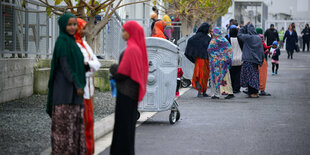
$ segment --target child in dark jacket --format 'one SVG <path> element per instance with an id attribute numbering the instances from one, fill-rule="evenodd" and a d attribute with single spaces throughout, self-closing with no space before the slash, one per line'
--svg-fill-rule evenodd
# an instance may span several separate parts
<path id="1" fill-rule="evenodd" d="M 272 61 L 271 59 L 272 65 L 272 75 L 278 74 L 279 64 L 279 57 L 281 53 L 279 47 L 278 49 L 278 45 L 277 41 L 274 41 L 272 45 L 272 48 L 270 49 L 270 53 L 272 57 Z M 276 67 L 276 70 L 273 69 Z"/>

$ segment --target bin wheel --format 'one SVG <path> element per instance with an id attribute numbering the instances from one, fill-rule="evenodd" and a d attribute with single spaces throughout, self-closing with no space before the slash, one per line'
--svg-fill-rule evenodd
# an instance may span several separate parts
<path id="1" fill-rule="evenodd" d="M 181 86 L 182 88 L 186 88 L 190 86 L 191 84 L 191 80 L 186 79 L 182 79 L 181 82 Z"/>
<path id="2" fill-rule="evenodd" d="M 169 116 L 169 120 L 170 124 L 175 124 L 177 120 L 177 112 L 175 111 L 171 111 L 170 115 Z"/>
<path id="3" fill-rule="evenodd" d="M 138 110 L 137 112 L 137 120 L 139 120 L 140 116 L 140 112 Z"/>
<path id="4" fill-rule="evenodd" d="M 177 113 L 176 117 L 176 121 L 178 121 L 180 118 L 180 111 L 178 110 L 175 112 Z"/>

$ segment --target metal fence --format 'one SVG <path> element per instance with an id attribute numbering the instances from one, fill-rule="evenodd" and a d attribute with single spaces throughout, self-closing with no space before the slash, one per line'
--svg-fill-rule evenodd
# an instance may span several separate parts
<path id="1" fill-rule="evenodd" d="M 59 33 L 59 29 L 57 23 L 58 16 L 53 14 L 49 17 L 45 11 L 45 9 L 41 4 L 34 0 L 28 0 L 24 9 L 21 4 L 23 0 L 1 0 L 0 3 L 0 58 L 43 58 L 50 58 L 52 54 L 55 42 Z M 106 59 L 117 59 L 122 51 L 126 47 L 126 43 L 121 36 L 123 23 L 129 20 L 134 20 L 140 23 L 144 28 L 146 37 L 151 36 L 151 21 L 148 19 L 122 19 L 116 14 L 114 14 L 109 22 L 101 32 L 93 49 L 97 55 L 103 56 Z M 181 38 L 181 22 L 174 22 L 172 25 L 173 29 L 170 40 L 171 41 L 176 44 L 177 40 Z"/>
<path id="2" fill-rule="evenodd" d="M 103 37 L 101 44 L 101 54 L 99 55 L 103 55 L 105 59 L 112 59 L 117 60 L 122 51 L 126 46 L 126 42 L 122 39 L 122 21 L 117 18 L 118 17 L 114 15 L 105 27 L 101 33 L 102 39 Z"/>
<path id="3" fill-rule="evenodd" d="M 124 41 L 123 40 L 121 36 L 122 32 L 122 24 L 128 21 L 132 20 L 136 21 L 144 28 L 145 36 L 147 37 L 151 36 L 151 21 L 148 19 L 121 19 L 116 15 L 114 15 L 109 22 L 105 27 L 103 30 L 102 35 L 102 43 L 100 51 L 100 55 L 103 55 L 105 59 L 112 59 L 117 60 L 119 56 L 126 46 L 126 42 Z M 173 26 L 173 30 L 170 35 L 171 36 L 170 41 L 176 44 L 177 40 L 181 39 L 181 22 L 172 22 L 172 26 L 167 26 L 167 28 L 172 28 Z"/>
<path id="4" fill-rule="evenodd" d="M 58 35 L 57 27 L 53 26 L 55 21 L 55 15 L 49 18 L 46 12 L 43 12 L 45 8 L 40 6 L 40 4 L 34 1 L 29 0 L 29 4 L 27 2 L 25 8 L 21 7 L 22 0 L 0 0 L 0 11 L 1 15 L 0 20 L 0 47 L 1 57 L 44 57 L 42 56 L 48 57 L 51 53 L 51 46 L 54 41 L 52 37 Z M 37 12 L 41 10 L 41 12 Z"/>

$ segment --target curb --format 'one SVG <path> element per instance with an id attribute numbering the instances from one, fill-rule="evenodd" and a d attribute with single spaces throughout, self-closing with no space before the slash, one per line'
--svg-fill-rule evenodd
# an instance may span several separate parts
<path id="1" fill-rule="evenodd" d="M 99 139 L 112 132 L 113 131 L 114 121 L 114 117 L 115 113 L 108 115 L 107 117 L 103 118 L 100 120 L 94 123 L 94 139 L 95 141 Z M 52 150 L 51 151 L 51 147 L 48 148 L 39 154 L 42 155 L 50 155 Z M 182 95 L 189 90 L 191 89 L 189 88 L 183 88 L 181 89 L 180 90 L 180 96 Z M 141 116 L 143 113 L 142 111 Z"/>
<path id="2" fill-rule="evenodd" d="M 107 134 L 113 130 L 114 122 L 114 117 L 115 113 L 114 113 L 110 115 L 96 122 L 95 121 L 94 128 L 94 139 L 95 141 L 100 138 Z"/>

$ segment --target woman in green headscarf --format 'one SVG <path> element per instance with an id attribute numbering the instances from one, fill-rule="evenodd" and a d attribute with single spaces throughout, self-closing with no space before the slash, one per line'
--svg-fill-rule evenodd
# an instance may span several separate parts
<path id="1" fill-rule="evenodd" d="M 51 141 L 52 145 L 52 154 L 85 154 L 85 141 L 83 115 L 84 110 L 83 95 L 83 90 L 85 86 L 85 70 L 84 59 L 79 47 L 77 45 L 75 41 L 74 35 L 77 29 L 77 24 L 76 17 L 69 13 L 65 13 L 59 18 L 58 23 L 60 31 L 59 37 L 57 39 L 54 50 L 51 65 L 50 77 L 48 85 L 49 90 L 48 95 L 47 112 L 52 119 Z"/>

